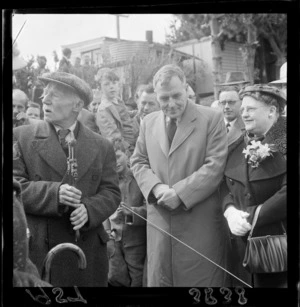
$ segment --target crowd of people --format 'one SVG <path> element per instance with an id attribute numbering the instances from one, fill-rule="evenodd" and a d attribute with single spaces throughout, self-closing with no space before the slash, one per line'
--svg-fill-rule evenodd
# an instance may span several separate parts
<path id="1" fill-rule="evenodd" d="M 165 65 L 157 71 L 151 84 L 141 84 L 135 94 L 137 110 L 129 110 L 120 95 L 120 78 L 112 69 L 105 69 L 95 84 L 91 85 L 91 74 L 80 67 L 80 60 L 73 67 L 70 63 L 70 50 L 66 50 L 56 72 L 45 71 L 45 66 L 37 77 L 40 88 L 36 88 L 40 101 L 31 101 L 21 89 L 13 89 L 14 192 L 18 197 L 18 211 L 14 212 L 14 220 L 24 222 L 14 238 L 14 286 L 41 285 L 45 286 L 120 287 L 228 287 L 250 285 L 254 287 L 287 287 L 287 272 L 252 274 L 242 266 L 247 239 L 257 206 L 262 205 L 254 231 L 256 236 L 282 234 L 282 224 L 286 227 L 286 119 L 283 115 L 286 104 L 285 92 L 274 85 L 258 84 L 250 85 L 244 82 L 227 83 L 221 87 L 216 107 L 203 106 L 196 103 L 183 71 L 177 65 Z M 60 253 L 52 262 L 49 284 L 41 279 L 44 258 L 53 247 L 66 242 L 76 244 L 85 254 L 87 266 L 83 271 L 78 268 L 76 256 L 66 250 Z M 27 240 L 20 254 L 17 249 L 20 235 L 25 242 L 24 232 L 27 227 Z M 254 143 L 270 150 L 263 155 L 249 147 Z M 30 261 L 30 269 L 20 260 Z M 92 91 L 96 87 L 100 90 Z"/>

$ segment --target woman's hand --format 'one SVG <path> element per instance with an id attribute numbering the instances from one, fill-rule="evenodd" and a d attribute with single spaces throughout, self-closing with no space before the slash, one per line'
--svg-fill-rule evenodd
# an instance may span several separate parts
<path id="1" fill-rule="evenodd" d="M 251 230 L 251 225 L 247 222 L 246 218 L 250 215 L 246 212 L 241 210 L 236 209 L 234 206 L 229 206 L 224 213 L 225 218 L 227 219 L 228 225 L 232 234 L 236 235 L 237 236 L 243 236 L 248 232 Z"/>

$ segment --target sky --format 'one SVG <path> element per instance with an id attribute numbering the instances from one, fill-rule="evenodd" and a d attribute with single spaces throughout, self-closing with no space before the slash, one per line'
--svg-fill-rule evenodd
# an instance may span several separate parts
<path id="1" fill-rule="evenodd" d="M 54 66 L 54 62 L 52 57 L 52 53 L 55 49 L 60 59 L 61 55 L 61 46 L 101 37 L 105 36 L 115 38 L 117 37 L 116 20 L 116 16 L 111 14 L 18 14 L 12 16 L 12 35 L 13 41 L 17 37 L 16 42 L 22 57 L 26 60 L 32 55 L 36 57 L 38 55 L 44 55 L 47 59 L 47 65 L 51 70 Z M 129 17 L 120 17 L 120 39 L 137 40 L 146 41 L 146 30 L 153 30 L 153 42 L 164 43 L 166 34 L 170 32 L 169 27 L 170 23 L 173 18 L 171 14 L 125 14 Z M 19 30 L 24 26 L 17 38 Z"/>

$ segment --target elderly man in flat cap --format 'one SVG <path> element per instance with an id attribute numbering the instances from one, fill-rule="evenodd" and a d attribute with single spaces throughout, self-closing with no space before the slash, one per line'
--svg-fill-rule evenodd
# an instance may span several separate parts
<path id="1" fill-rule="evenodd" d="M 50 283 L 55 286 L 69 286 L 96 287 L 107 286 L 108 263 L 106 245 L 108 238 L 102 224 L 116 209 L 120 202 L 120 193 L 117 176 L 115 155 L 112 144 L 98 134 L 94 133 L 76 119 L 84 104 L 88 104 L 92 99 L 92 93 L 89 87 L 85 82 L 74 75 L 62 72 L 55 72 L 42 75 L 41 79 L 46 85 L 43 96 L 44 121 L 31 125 L 14 128 L 14 137 L 20 152 L 20 157 L 14 161 L 14 175 L 21 185 L 24 206 L 32 238 L 30 248 L 30 257 L 41 273 L 44 259 L 49 250 L 58 244 L 66 242 L 77 244 L 85 254 L 88 267 L 84 270 L 78 270 L 78 261 L 76 254 L 66 251 L 59 253 L 52 262 Z M 74 145 L 74 156 L 77 160 L 77 167 L 69 172 L 67 165 L 67 159 L 70 152 L 70 144 Z M 69 143 L 69 153 L 65 147 Z"/>

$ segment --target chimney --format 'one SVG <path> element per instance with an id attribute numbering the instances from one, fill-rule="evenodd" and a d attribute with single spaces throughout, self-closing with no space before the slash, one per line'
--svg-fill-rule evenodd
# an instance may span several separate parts
<path id="1" fill-rule="evenodd" d="M 153 31 L 146 31 L 146 39 L 149 44 L 152 44 L 153 42 Z"/>

